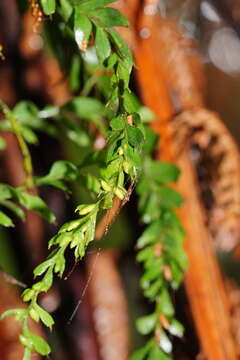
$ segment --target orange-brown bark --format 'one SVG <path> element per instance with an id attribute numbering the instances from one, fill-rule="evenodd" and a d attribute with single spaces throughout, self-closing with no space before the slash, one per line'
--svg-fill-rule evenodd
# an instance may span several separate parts
<path id="1" fill-rule="evenodd" d="M 23 355 L 23 347 L 20 343 L 18 337 L 21 331 L 21 327 L 20 323 L 16 322 L 13 316 L 12 316 L 0 321 L 0 351 L 2 360 L 14 360 L 21 359 Z M 0 313 L 2 314 L 3 312 L 12 308 L 22 308 L 23 306 L 22 302 L 16 289 L 12 286 L 6 283 L 2 275 L 0 277 L 1 294 L 0 299 Z M 33 332 L 38 334 L 42 336 L 39 326 L 35 323 L 31 323 L 31 328 Z M 38 354 L 34 353 L 34 359 L 38 360 L 40 357 Z"/>
<path id="2" fill-rule="evenodd" d="M 186 274 L 185 281 L 186 288 L 195 323 L 203 350 L 209 360 L 219 359 L 220 360 L 236 360 L 237 358 L 235 346 L 231 330 L 229 312 L 229 306 L 214 251 L 211 236 L 205 225 L 205 215 L 198 194 L 198 187 L 195 172 L 189 159 L 189 154 L 184 151 L 179 157 L 178 164 L 182 172 L 177 187 L 183 196 L 185 201 L 183 206 L 179 211 L 179 215 L 186 232 L 185 248 L 187 252 L 189 261 L 189 268 Z"/>
<path id="3" fill-rule="evenodd" d="M 93 308 L 93 315 L 97 337 L 100 348 L 101 360 L 127 360 L 130 346 L 127 305 L 126 300 L 122 286 L 122 282 L 117 268 L 116 259 L 116 254 L 109 250 L 105 250 L 100 252 L 98 255 L 94 254 L 89 255 L 87 263 L 88 276 L 92 276 L 91 280 L 89 283 L 89 291 Z"/>

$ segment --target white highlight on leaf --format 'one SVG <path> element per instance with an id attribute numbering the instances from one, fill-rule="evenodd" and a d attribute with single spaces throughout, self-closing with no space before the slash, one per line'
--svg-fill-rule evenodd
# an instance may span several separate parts
<path id="1" fill-rule="evenodd" d="M 97 56 L 95 47 L 90 47 L 86 49 L 86 50 L 82 55 L 85 61 L 90 64 L 93 65 L 97 65 L 98 63 L 98 58 Z"/>
<path id="2" fill-rule="evenodd" d="M 84 40 L 84 32 L 82 30 L 78 29 L 75 32 L 75 39 L 79 48 L 81 49 L 82 48 L 82 44 Z"/>
<path id="3" fill-rule="evenodd" d="M 172 352 L 172 345 L 170 341 L 167 336 L 163 333 L 161 333 L 159 344 L 163 351 L 164 351 L 168 354 Z"/>

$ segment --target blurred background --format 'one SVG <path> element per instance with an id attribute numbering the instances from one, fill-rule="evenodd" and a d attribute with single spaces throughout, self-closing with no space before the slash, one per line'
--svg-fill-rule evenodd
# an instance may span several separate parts
<path id="1" fill-rule="evenodd" d="M 121 213 L 107 236 L 100 242 L 88 250 L 89 260 L 77 265 L 65 281 L 56 281 L 54 288 L 41 298 L 41 303 L 56 318 L 56 325 L 53 332 L 47 334 L 54 349 L 50 359 L 67 360 L 125 360 L 129 347 L 133 349 L 142 345 L 146 340 L 135 331 L 135 319 L 152 309 L 139 290 L 140 265 L 135 262 L 135 243 L 144 228 L 139 224 L 136 212 L 136 200 L 134 196 Z M 182 27 L 184 35 L 187 39 L 192 39 L 197 45 L 194 50 L 204 66 L 205 78 L 205 97 L 208 108 L 217 112 L 239 145 L 240 138 L 239 116 L 240 112 L 240 0 L 159 0 L 158 11 L 162 17 L 170 20 Z M 48 52 L 44 53 L 44 35 L 39 31 L 33 32 L 34 22 L 30 12 L 26 11 L 24 1 L 0 0 L 0 42 L 3 46 L 5 59 L 0 62 L 0 97 L 11 107 L 20 100 L 27 99 L 34 102 L 40 108 L 51 102 L 60 105 L 66 102 L 69 97 L 67 86 L 56 61 Z M 12 287 L 6 279 L 6 272 L 27 285 L 31 284 L 33 267 L 44 259 L 47 251 L 47 241 L 57 231 L 55 226 L 46 224 L 34 214 L 28 212 L 25 227 L 20 221 L 16 220 L 17 227 L 12 230 L 0 229 L 0 256 L 1 276 L 0 313 L 20 303 L 18 287 Z M 240 348 L 240 281 L 239 272 L 240 250 L 236 248 L 225 251 L 218 250 L 218 259 L 225 277 L 231 306 L 232 321 L 236 343 Z M 175 356 L 177 360 L 204 359 L 190 312 L 187 297 L 183 286 L 174 296 L 178 316 L 187 329 L 183 339 L 174 341 Z M 55 139 L 39 133 L 39 145 L 31 147 L 35 172 L 39 176 L 45 174 L 53 162 L 61 157 L 74 161 L 79 160 L 79 148 L 67 141 L 60 147 L 59 142 Z M 21 158 L 15 138 L 11 133 L 4 133 L 3 138 L 7 145 L 6 149 L 0 150 L 0 182 L 9 182 L 15 186 L 21 184 L 23 177 Z M 76 203 L 88 200 L 87 194 L 81 186 L 73 189 L 74 201 L 69 201 L 59 190 L 47 188 L 41 189 L 41 195 L 56 215 L 58 225 L 71 218 Z M 8 317 L 8 321 L 0 322 L 0 352 L 2 360 L 16 360 L 21 358 L 22 350 L 18 343 L 16 322 Z M 96 326 L 105 329 L 105 333 L 99 338 L 96 333 Z M 114 351 L 116 346 L 122 347 L 121 358 Z M 133 78 L 132 85 L 139 94 L 137 82 Z M 70 256 L 69 265 L 69 273 L 75 261 Z M 96 301 L 102 310 L 96 315 Z M 122 300 L 122 287 L 127 297 Z M 110 339 L 110 334 L 116 334 L 115 340 Z M 115 312 L 121 306 L 123 311 Z M 108 329 L 109 323 L 114 325 Z"/>

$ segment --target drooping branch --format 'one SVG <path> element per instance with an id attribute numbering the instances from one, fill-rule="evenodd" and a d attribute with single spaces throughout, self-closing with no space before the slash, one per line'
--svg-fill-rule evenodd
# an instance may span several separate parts
<path id="1" fill-rule="evenodd" d="M 87 277 L 92 280 L 88 284 L 94 310 L 100 306 L 110 310 L 109 316 L 106 320 L 106 325 L 110 331 L 111 337 L 104 335 L 101 329 L 97 326 L 98 320 L 94 318 L 97 337 L 102 350 L 106 355 L 112 349 L 119 354 L 119 359 L 126 359 L 129 349 L 129 334 L 127 320 L 126 302 L 123 290 L 121 285 L 121 281 L 115 260 L 115 255 L 107 251 L 101 251 L 101 258 L 92 269 L 92 263 L 94 256 L 87 257 Z M 71 95 L 65 81 L 63 81 L 63 75 L 55 59 L 39 54 L 40 61 L 39 68 L 35 69 L 40 72 L 40 77 L 44 80 L 42 84 L 45 92 L 54 104 L 61 105 L 70 99 Z M 104 215 L 96 229 L 96 239 L 100 239 L 109 229 L 122 207 L 128 200 L 132 190 L 132 186 L 130 186 L 126 196 L 122 202 L 116 197 L 113 202 L 113 207 Z M 111 301 L 111 305 L 109 308 L 109 299 L 106 297 L 102 297 L 99 303 L 99 298 L 95 296 L 95 292 L 99 287 L 106 272 L 110 281 L 106 281 L 103 288 L 109 293 L 114 293 L 121 294 L 117 302 Z M 31 51 L 29 51 L 27 41 L 22 39 L 22 50 L 26 58 L 37 55 L 35 54 L 31 55 Z M 78 337 L 75 332 L 74 342 L 74 346 L 82 348 L 85 345 L 81 342 L 80 346 L 76 341 Z M 77 296 L 75 285 L 73 289 L 75 297 Z M 112 321 L 112 316 L 116 320 L 116 312 L 118 321 Z M 29 33 L 29 29 L 25 28 L 26 35 Z M 26 14 L 26 21 L 30 21 Z M 113 341 L 116 337 L 116 340 L 113 347 Z M 76 331 L 79 332 L 78 328 L 76 324 Z M 123 322 L 123 326 L 118 326 Z M 121 341 L 117 341 L 119 336 Z M 29 36 L 34 34 L 30 32 Z M 119 324 L 116 329 L 116 323 Z M 95 344 L 92 338 L 92 344 Z"/>

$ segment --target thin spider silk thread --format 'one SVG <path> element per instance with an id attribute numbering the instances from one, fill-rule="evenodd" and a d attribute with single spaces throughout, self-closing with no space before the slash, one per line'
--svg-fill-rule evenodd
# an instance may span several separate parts
<path id="1" fill-rule="evenodd" d="M 79 307 L 81 304 L 88 288 L 92 279 L 95 268 L 100 254 L 101 249 L 99 248 L 97 251 L 92 268 L 86 283 L 83 290 L 80 298 L 78 302 L 67 323 L 69 325 L 70 325 L 79 308 Z"/>

